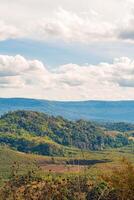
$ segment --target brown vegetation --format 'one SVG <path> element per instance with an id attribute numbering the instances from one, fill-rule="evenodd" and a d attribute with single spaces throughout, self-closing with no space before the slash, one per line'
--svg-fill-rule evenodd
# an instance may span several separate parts
<path id="1" fill-rule="evenodd" d="M 134 167 L 131 163 L 124 159 L 123 159 L 121 167 L 114 170 L 109 174 L 100 177 L 96 180 L 90 179 L 85 175 L 81 176 L 75 175 L 69 178 L 65 178 L 57 176 L 53 176 L 50 172 L 45 178 L 38 178 L 34 172 L 30 171 L 26 176 L 18 176 L 17 172 L 18 168 L 17 162 L 13 165 L 11 177 L 9 181 L 1 188 L 0 193 L 1 200 L 134 200 Z"/>

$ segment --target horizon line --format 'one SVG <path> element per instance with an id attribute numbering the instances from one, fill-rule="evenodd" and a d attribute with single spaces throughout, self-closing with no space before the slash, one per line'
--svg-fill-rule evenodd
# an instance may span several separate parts
<path id="1" fill-rule="evenodd" d="M 104 100 L 100 99 L 101 100 L 97 99 L 91 99 L 83 100 L 85 99 L 81 100 L 59 100 L 61 99 L 57 100 L 45 99 L 38 98 L 26 97 L 0 97 L 0 99 L 16 99 L 20 100 L 18 99 L 33 100 L 42 101 L 57 102 L 64 102 L 62 103 L 66 102 L 65 103 L 69 102 L 67 103 L 71 102 L 69 103 L 73 102 L 71 103 L 76 102 L 124 102 L 128 101 L 130 102 L 134 101 L 134 99 L 114 99 L 116 100 L 112 99 L 108 99 Z"/>

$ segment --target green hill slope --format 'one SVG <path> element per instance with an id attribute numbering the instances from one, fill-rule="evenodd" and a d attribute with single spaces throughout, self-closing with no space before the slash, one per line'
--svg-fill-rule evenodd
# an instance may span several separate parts
<path id="1" fill-rule="evenodd" d="M 34 161 L 35 157 L 31 155 L 22 153 L 20 152 L 15 151 L 10 149 L 5 146 L 0 146 L 0 184 L 6 180 L 8 179 L 12 172 L 11 173 L 13 165 L 15 165 L 15 162 L 19 167 L 19 169 L 18 170 L 20 174 L 22 174 L 26 173 L 30 170 L 35 169 L 37 169 L 37 167 Z"/>
<path id="2" fill-rule="evenodd" d="M 118 147 L 130 144 L 127 136 L 120 133 L 115 135 L 114 137 L 110 135 L 106 134 L 104 128 L 91 122 L 82 120 L 76 121 L 70 121 L 66 120 L 61 117 L 57 117 L 49 116 L 43 113 L 34 112 L 30 111 L 16 111 L 3 115 L 0 119 L 0 144 L 5 144 L 18 150 L 24 152 L 30 152 L 38 154 L 47 155 L 54 155 L 63 156 L 67 153 L 70 153 L 69 148 L 71 147 L 88 150 L 100 150 L 109 147 Z"/>

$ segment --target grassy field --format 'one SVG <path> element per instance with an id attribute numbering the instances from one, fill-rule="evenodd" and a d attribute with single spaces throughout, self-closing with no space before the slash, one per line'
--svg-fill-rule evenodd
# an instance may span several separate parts
<path id="1" fill-rule="evenodd" d="M 124 157 L 134 163 L 134 146 L 129 146 L 122 148 L 114 149 L 110 149 L 101 151 L 91 152 L 83 152 L 76 149 L 73 149 L 69 151 L 73 153 L 69 156 L 65 157 L 51 157 L 28 154 L 23 153 L 12 150 L 7 147 L 1 145 L 0 150 L 0 180 L 1 184 L 10 177 L 10 176 L 12 169 L 13 164 L 16 163 L 18 164 L 19 168 L 18 170 L 20 174 L 23 174 L 32 169 L 36 171 L 40 170 L 40 175 L 42 176 L 46 176 L 46 174 L 50 173 L 56 175 L 65 175 L 63 176 L 69 175 L 73 175 L 78 173 L 82 174 L 83 172 L 87 174 L 92 176 L 97 175 L 104 172 L 108 172 L 114 168 L 119 167 L 120 167 L 122 158 Z"/>

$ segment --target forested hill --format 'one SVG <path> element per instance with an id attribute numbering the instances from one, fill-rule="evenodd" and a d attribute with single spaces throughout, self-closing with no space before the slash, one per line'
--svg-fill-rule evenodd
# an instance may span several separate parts
<path id="1" fill-rule="evenodd" d="M 38 100 L 34 99 L 14 98 L 9 99 L 4 98 L 0 98 L 0 114 L 3 114 L 9 111 L 22 110 L 30 110 L 47 113 L 48 114 L 57 116 L 59 115 L 67 119 L 74 120 L 79 119 L 92 120 L 99 121 L 103 121 L 108 122 L 106 121 L 121 122 L 133 122 L 134 124 L 134 101 L 90 101 L 70 102 L 60 102 L 56 101 Z"/>
<path id="2" fill-rule="evenodd" d="M 111 122 L 108 122 L 104 123 L 100 123 L 100 126 L 102 126 L 106 128 L 107 130 L 111 131 L 115 131 L 124 132 L 133 131 L 134 133 L 134 124 L 123 122 L 117 122 L 115 123 Z"/>
<path id="3" fill-rule="evenodd" d="M 70 147 L 88 150 L 99 150 L 110 147 L 118 147 L 128 145 L 130 141 L 126 135 L 121 133 L 118 133 L 113 136 L 111 136 L 105 128 L 95 124 L 93 122 L 81 120 L 75 121 L 70 121 L 60 117 L 49 116 L 49 115 L 42 113 L 30 111 L 17 111 L 11 112 L 0 117 L 0 144 L 5 144 L 17 149 L 19 151 L 36 153 L 46 155 L 64 155 L 68 151 Z"/>

